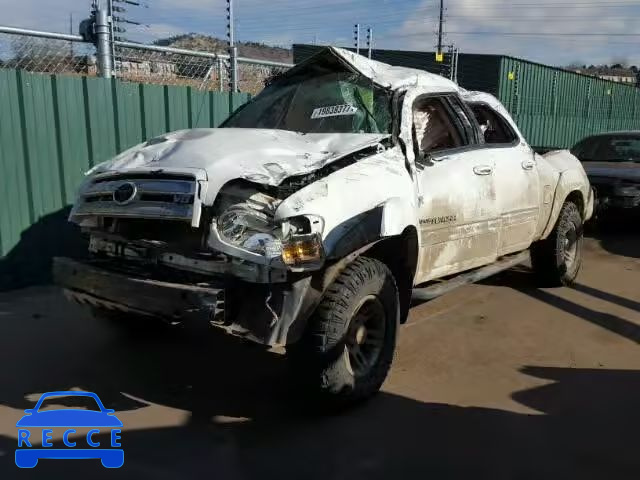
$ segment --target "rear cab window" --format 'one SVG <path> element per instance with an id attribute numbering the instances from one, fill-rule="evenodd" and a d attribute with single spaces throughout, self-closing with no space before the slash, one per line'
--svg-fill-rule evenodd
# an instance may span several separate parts
<path id="1" fill-rule="evenodd" d="M 469 106 L 475 117 L 486 144 L 495 145 L 512 145 L 518 142 L 518 137 L 508 122 L 498 113 L 488 105 L 481 103 L 470 103 Z"/>

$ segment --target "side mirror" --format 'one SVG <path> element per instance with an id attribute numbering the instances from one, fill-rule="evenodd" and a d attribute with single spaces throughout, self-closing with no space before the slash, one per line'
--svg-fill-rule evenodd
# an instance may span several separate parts
<path id="1" fill-rule="evenodd" d="M 25 414 L 30 415 L 34 413 L 34 410 L 32 409 L 28 409 L 24 410 L 24 412 Z"/>
<path id="2" fill-rule="evenodd" d="M 105 413 L 108 415 L 113 415 L 115 414 L 115 410 L 113 409 L 105 409 L 104 412 Z"/>

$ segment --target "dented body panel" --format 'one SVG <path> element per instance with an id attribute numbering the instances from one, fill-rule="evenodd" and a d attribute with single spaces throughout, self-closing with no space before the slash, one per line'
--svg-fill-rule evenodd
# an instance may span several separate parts
<path id="1" fill-rule="evenodd" d="M 389 261 L 398 285 L 406 288 L 491 264 L 505 256 L 520 252 L 549 235 L 567 198 L 579 203 L 585 221 L 593 212 L 593 196 L 583 168 L 568 151 L 554 152 L 542 157 L 533 152 L 504 107 L 492 95 L 465 91 L 446 79 L 425 72 L 381 64 L 340 49 L 331 48 L 285 73 L 283 92 L 310 67 L 339 72 L 338 79 L 305 92 L 323 92 L 317 101 L 302 102 L 293 116 L 277 102 L 255 117 L 256 122 L 288 127 L 289 115 L 314 128 L 307 132 L 275 128 L 235 128 L 232 122 L 223 128 L 185 130 L 166 134 L 130 149 L 89 171 L 70 216 L 91 238 L 92 261 L 85 264 L 59 262 L 57 279 L 76 300 L 104 308 L 140 312 L 140 299 L 127 300 L 126 290 L 107 287 L 112 282 L 143 286 L 144 295 L 149 295 L 155 282 L 162 284 L 161 292 L 180 284 L 190 292 L 188 314 L 180 309 L 146 312 L 176 322 L 198 313 L 202 319 L 231 333 L 267 345 L 288 345 L 301 339 L 307 320 L 338 273 L 359 255 L 376 254 Z M 485 141 L 485 133 L 471 108 L 479 104 L 503 120 L 512 138 L 499 144 Z M 252 109 L 279 93 L 277 83 L 253 100 Z M 92 288 L 82 286 L 83 275 L 93 280 Z M 446 114 L 458 120 L 446 125 Z"/>
<path id="2" fill-rule="evenodd" d="M 552 210 L 547 223 L 543 232 L 540 238 L 546 238 L 551 232 L 564 202 L 571 194 L 576 194 L 579 199 L 581 212 L 585 221 L 592 217 L 594 209 L 594 196 L 586 173 L 578 161 L 579 168 L 575 166 L 577 159 L 567 150 L 560 150 L 547 153 L 542 157 L 553 169 L 557 177 L 557 183 L 554 190 Z"/>
<path id="3" fill-rule="evenodd" d="M 331 256 L 344 240 L 345 236 L 353 235 L 362 228 L 362 215 L 377 209 L 381 210 L 372 240 L 401 234 L 407 226 L 417 227 L 417 217 L 416 212 L 417 200 L 413 192 L 413 184 L 405 165 L 405 159 L 399 148 L 393 148 L 373 155 L 340 170 L 303 188 L 282 202 L 275 214 L 277 220 L 304 214 L 321 215 L 324 219 L 324 231 L 323 238 L 326 250 Z M 354 245 L 354 250 L 363 245 Z"/>

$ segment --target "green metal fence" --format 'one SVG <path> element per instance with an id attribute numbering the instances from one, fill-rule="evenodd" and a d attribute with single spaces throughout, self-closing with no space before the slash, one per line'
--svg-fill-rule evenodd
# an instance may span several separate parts
<path id="1" fill-rule="evenodd" d="M 79 76 L 45 75 L 0 68 L 0 258 L 2 262 L 7 260 L 6 256 L 19 247 L 27 232 L 72 202 L 83 173 L 92 166 L 131 146 L 168 131 L 186 128 L 217 126 L 234 110 L 248 100 L 249 95 L 202 91 L 189 87 L 140 84 Z M 41 249 L 46 249 L 46 243 L 56 239 L 42 238 Z M 0 277 L 5 269 L 0 268 Z"/>
<path id="2" fill-rule="evenodd" d="M 511 57 L 501 57 L 499 80 L 497 95 L 511 113 L 531 145 L 544 148 L 568 148 L 584 137 L 594 134 L 611 131 L 640 129 L 640 88 L 587 76 Z"/>

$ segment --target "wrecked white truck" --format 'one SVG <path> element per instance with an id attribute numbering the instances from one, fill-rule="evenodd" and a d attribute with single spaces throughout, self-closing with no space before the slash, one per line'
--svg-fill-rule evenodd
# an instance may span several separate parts
<path id="1" fill-rule="evenodd" d="M 69 218 L 90 235 L 90 260 L 55 259 L 54 276 L 71 298 L 92 307 L 97 316 L 134 321 L 138 314 L 174 322 L 203 322 L 266 346 L 283 346 L 301 379 L 330 402 L 350 402 L 368 397 L 380 388 L 392 362 L 399 325 L 406 321 L 412 297 L 431 299 L 458 285 L 488 276 L 531 257 L 534 270 L 546 284 L 564 285 L 575 279 L 581 263 L 582 223 L 592 215 L 593 197 L 584 169 L 568 151 L 554 152 L 542 158 L 531 150 L 506 110 L 491 95 L 461 91 L 457 85 L 434 74 L 382 64 L 332 47 L 282 74 L 217 129 L 193 129 L 166 134 L 133 148 L 89 171 Z"/>

